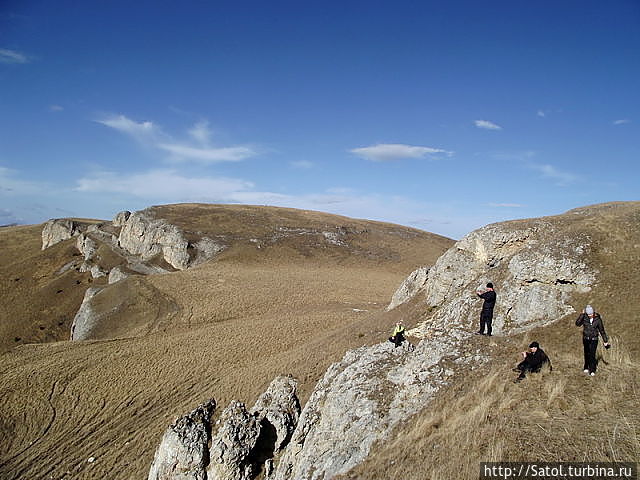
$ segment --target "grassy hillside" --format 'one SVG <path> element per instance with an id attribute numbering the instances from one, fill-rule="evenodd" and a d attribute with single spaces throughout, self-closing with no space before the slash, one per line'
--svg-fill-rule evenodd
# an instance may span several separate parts
<path id="1" fill-rule="evenodd" d="M 205 399 L 215 397 L 222 409 L 232 398 L 252 403 L 276 375 L 290 373 L 299 379 L 303 403 L 330 363 L 339 359 L 347 349 L 384 339 L 396 316 L 383 311 L 398 284 L 417 266 L 432 263 L 453 241 L 439 236 L 394 225 L 350 219 L 314 212 L 262 207 L 183 205 L 152 208 L 152 214 L 178 224 L 188 234 L 206 234 L 229 244 L 227 249 L 212 261 L 184 271 L 125 280 L 118 294 L 130 299 L 138 319 L 153 316 L 154 298 L 147 291 L 168 299 L 176 309 L 169 321 L 137 337 L 98 341 L 68 342 L 68 328 L 88 284 L 105 283 L 74 271 L 56 274 L 76 252 L 73 239 L 40 251 L 40 226 L 0 229 L 3 298 L 11 298 L 0 309 L 1 338 L 6 352 L 0 356 L 0 479 L 33 478 L 145 478 L 156 447 L 167 424 Z M 317 232 L 338 230 L 343 234 L 348 246 L 330 244 Z M 123 314 L 122 322 L 138 322 Z"/>
<path id="2" fill-rule="evenodd" d="M 614 342 L 611 350 L 598 349 L 601 360 L 596 378 L 583 375 L 581 329 L 574 325 L 577 315 L 570 315 L 547 327 L 509 338 L 474 338 L 469 348 L 489 351 L 493 361 L 480 369 L 456 375 L 456 382 L 439 394 L 435 402 L 400 428 L 392 439 L 377 446 L 364 463 L 344 477 L 352 479 L 391 478 L 426 479 L 478 478 L 480 461 L 638 461 L 640 457 L 640 396 L 640 342 L 637 334 L 640 297 L 636 291 L 640 281 L 640 202 L 597 205 L 575 210 L 549 220 L 561 223 L 568 232 L 587 233 L 592 239 L 591 263 L 598 271 L 597 285 L 590 293 L 573 297 L 572 305 L 580 312 L 588 302 L 601 312 L 607 332 Z M 533 340 L 537 340 L 553 360 L 553 371 L 527 377 L 521 384 L 511 383 L 516 376 L 511 370 L 519 360 L 518 354 Z M 403 308 L 414 318 L 420 318 L 422 305 L 416 302 Z"/>

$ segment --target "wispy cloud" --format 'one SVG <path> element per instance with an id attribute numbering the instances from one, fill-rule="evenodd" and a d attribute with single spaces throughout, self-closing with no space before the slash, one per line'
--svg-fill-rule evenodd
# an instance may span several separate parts
<path id="1" fill-rule="evenodd" d="M 59 112 L 64 110 L 64 107 L 61 106 L 56 104 L 53 104 L 49 106 L 49 111 L 54 112 Z"/>
<path id="2" fill-rule="evenodd" d="M 613 120 L 613 125 L 619 125 L 631 123 L 631 120 L 627 119 L 619 119 L 614 121 Z"/>
<path id="3" fill-rule="evenodd" d="M 348 151 L 367 160 L 378 162 L 392 161 L 404 159 L 431 158 L 437 154 L 445 154 L 450 156 L 454 153 L 443 149 L 421 146 L 417 146 L 402 144 L 378 144 L 371 146 L 352 149 Z"/>
<path id="4" fill-rule="evenodd" d="M 203 164 L 210 164 L 222 162 L 237 162 L 258 155 L 256 149 L 247 145 L 226 147 L 213 146 L 210 141 L 212 134 L 207 121 L 199 121 L 187 131 L 189 141 L 179 141 L 164 132 L 161 128 L 150 121 L 137 122 L 123 115 L 111 115 L 97 120 L 97 122 L 130 136 L 139 142 L 171 154 L 168 159 L 173 162 L 191 162 Z"/>
<path id="5" fill-rule="evenodd" d="M 208 164 L 222 162 L 237 162 L 255 156 L 256 152 L 251 148 L 242 146 L 236 147 L 210 148 L 205 148 L 193 147 L 178 143 L 174 144 L 158 144 L 157 147 L 172 154 L 172 159 L 179 162 L 188 161 L 195 161 L 201 163 Z"/>
<path id="6" fill-rule="evenodd" d="M 574 183 L 579 180 L 579 176 L 572 173 L 562 171 L 553 166 L 549 164 L 543 164 L 529 163 L 528 167 L 539 172 L 545 177 L 555 180 L 557 186 L 566 186 L 570 184 Z"/>
<path id="7" fill-rule="evenodd" d="M 486 120 L 475 120 L 474 122 L 475 126 L 482 129 L 493 130 L 502 130 L 502 127 L 490 121 Z"/>
<path id="8" fill-rule="evenodd" d="M 491 207 L 502 208 L 519 208 L 524 207 L 524 205 L 516 203 L 489 203 L 490 208 Z"/>
<path id="9" fill-rule="evenodd" d="M 150 121 L 138 122 L 134 121 L 123 115 L 110 115 L 100 119 L 96 120 L 96 122 L 128 135 L 139 141 L 148 141 L 160 133 L 158 128 Z"/>
<path id="10" fill-rule="evenodd" d="M 11 64 L 25 64 L 30 62 L 30 58 L 26 55 L 20 52 L 14 50 L 4 49 L 0 49 L 0 63 Z"/>
<path id="11" fill-rule="evenodd" d="M 537 116 L 541 117 L 545 117 L 546 115 L 546 113 L 542 110 L 538 110 L 537 112 Z"/>
<path id="12" fill-rule="evenodd" d="M 290 162 L 290 165 L 295 168 L 302 169 L 309 169 L 313 168 L 314 164 L 312 162 L 305 160 L 301 160 L 299 161 L 294 161 Z"/>
<path id="13" fill-rule="evenodd" d="M 30 195 L 42 193 L 43 191 L 52 190 L 51 185 L 46 185 L 35 181 L 25 180 L 18 178 L 18 172 L 8 168 L 0 166 L 0 195 L 5 195 L 9 196 L 18 195 Z"/>
<path id="14" fill-rule="evenodd" d="M 248 190 L 254 187 L 253 183 L 240 179 L 221 177 L 189 177 L 170 169 L 165 169 L 133 174 L 119 174 L 112 172 L 99 172 L 78 180 L 76 190 L 81 192 L 102 193 L 125 193 L 148 199 L 161 199 L 174 202 L 204 199 L 214 201 L 227 201 L 233 198 L 236 193 Z"/>
<path id="15" fill-rule="evenodd" d="M 200 121 L 195 124 L 188 132 L 191 137 L 198 142 L 203 145 L 208 145 L 212 136 L 212 132 L 207 121 Z"/>

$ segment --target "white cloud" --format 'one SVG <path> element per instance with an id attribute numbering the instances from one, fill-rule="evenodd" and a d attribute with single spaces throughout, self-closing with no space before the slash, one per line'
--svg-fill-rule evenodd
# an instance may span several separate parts
<path id="1" fill-rule="evenodd" d="M 65 108 L 59 105 L 53 104 L 49 106 L 49 110 L 52 112 L 57 112 L 65 110 L 63 109 Z"/>
<path id="2" fill-rule="evenodd" d="M 567 172 L 562 171 L 551 165 L 547 164 L 540 164 L 530 163 L 529 167 L 541 173 L 544 177 L 556 180 L 556 186 L 565 186 L 573 183 L 577 181 L 580 177 L 574 174 Z"/>
<path id="3" fill-rule="evenodd" d="M 401 144 L 379 144 L 371 146 L 352 149 L 348 151 L 370 161 L 380 162 L 391 161 L 409 158 L 423 158 L 437 154 L 445 154 L 450 156 L 454 153 L 442 149 L 420 146 L 416 146 Z"/>
<path id="4" fill-rule="evenodd" d="M 482 129 L 495 130 L 502 130 L 502 127 L 490 121 L 486 120 L 475 120 L 474 122 L 475 126 Z"/>
<path id="5" fill-rule="evenodd" d="M 304 160 L 300 160 L 302 161 L 294 161 L 290 162 L 290 165 L 295 168 L 304 169 L 309 169 L 313 168 L 314 164 L 312 162 Z"/>
<path id="6" fill-rule="evenodd" d="M 160 133 L 159 129 L 151 121 L 140 122 L 136 122 L 123 115 L 111 115 L 102 119 L 96 120 L 96 122 L 104 125 L 126 134 L 139 141 L 148 141 Z"/>
<path id="7" fill-rule="evenodd" d="M 237 147 L 209 148 L 203 148 L 193 147 L 181 144 L 158 144 L 157 147 L 172 154 L 172 159 L 179 161 L 187 161 L 192 160 L 201 163 L 208 164 L 222 162 L 237 162 L 256 155 L 257 153 L 250 148 L 241 146 Z"/>
<path id="8" fill-rule="evenodd" d="M 207 121 L 200 121 L 193 126 L 188 132 L 190 136 L 198 142 L 203 145 L 209 145 L 210 140 L 212 132 Z"/>
<path id="9" fill-rule="evenodd" d="M 540 110 L 537 111 L 537 116 L 541 117 L 545 117 L 546 115 L 546 113 L 544 111 Z"/>
<path id="10" fill-rule="evenodd" d="M 5 49 L 0 49 L 0 63 L 11 64 L 22 64 L 29 63 L 30 59 L 25 55 L 19 52 L 13 50 Z"/>
<path id="11" fill-rule="evenodd" d="M 618 119 L 613 122 L 614 125 L 619 125 L 631 123 L 632 122 L 628 119 Z"/>
<path id="12" fill-rule="evenodd" d="M 132 174 L 118 174 L 111 172 L 101 172 L 78 180 L 76 190 L 82 192 L 105 193 L 127 193 L 138 197 L 152 199 L 162 199 L 169 202 L 188 201 L 200 199 L 217 200 L 221 201 L 233 199 L 234 194 L 254 187 L 253 183 L 244 180 L 224 177 L 187 177 L 173 170 L 166 170 L 154 170 L 142 173 Z"/>
<path id="13" fill-rule="evenodd" d="M 142 143 L 170 154 L 169 160 L 176 162 L 187 162 L 191 161 L 202 164 L 209 164 L 221 162 L 237 162 L 257 155 L 259 153 L 253 148 L 248 146 L 216 147 L 210 144 L 211 131 L 206 121 L 201 121 L 195 124 L 188 132 L 191 142 L 176 141 L 168 135 L 163 132 L 161 128 L 149 121 L 137 122 L 123 115 L 112 115 L 95 121 L 130 136 Z M 197 145 L 193 145 L 193 140 L 197 141 Z"/>
<path id="14" fill-rule="evenodd" d="M 499 208 L 519 208 L 524 207 L 524 205 L 516 203 L 489 203 L 489 206 Z"/>

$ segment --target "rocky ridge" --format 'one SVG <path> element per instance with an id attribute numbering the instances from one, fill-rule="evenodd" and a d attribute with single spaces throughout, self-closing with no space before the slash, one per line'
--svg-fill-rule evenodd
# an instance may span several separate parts
<path id="1" fill-rule="evenodd" d="M 374 443 L 388 438 L 399 423 L 426 407 L 440 388 L 452 379 L 459 369 L 473 369 L 489 359 L 482 351 L 469 352 L 467 341 L 477 326 L 477 315 L 481 303 L 474 292 L 491 280 L 496 286 L 499 300 L 494 317 L 495 333 L 508 335 L 550 323 L 573 311 L 569 301 L 572 294 L 588 292 L 596 282 L 596 272 L 588 264 L 590 238 L 585 234 L 568 233 L 550 219 L 539 219 L 527 222 L 510 222 L 488 226 L 471 233 L 455 244 L 431 267 L 424 267 L 412 273 L 396 292 L 388 309 L 411 300 L 426 303 L 428 312 L 419 324 L 408 333 L 422 340 L 415 348 L 395 348 L 389 341 L 347 352 L 341 361 L 332 365 L 318 383 L 304 409 L 290 441 L 280 456 L 272 477 L 278 480 L 327 479 L 345 473 L 365 459 Z M 238 474 L 237 478 L 252 478 Z"/>

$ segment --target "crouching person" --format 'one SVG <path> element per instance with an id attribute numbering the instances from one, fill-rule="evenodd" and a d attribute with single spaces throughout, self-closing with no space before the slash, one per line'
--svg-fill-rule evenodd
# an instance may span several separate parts
<path id="1" fill-rule="evenodd" d="M 405 332 L 405 328 L 403 322 L 399 320 L 396 324 L 392 337 L 388 338 L 390 342 L 394 343 L 395 347 L 396 348 L 402 345 L 402 343 L 406 340 L 404 336 Z"/>
<path id="2" fill-rule="evenodd" d="M 540 371 L 545 364 L 548 364 L 550 371 L 552 370 L 550 359 L 540 347 L 538 342 L 532 342 L 529 346 L 529 352 L 522 352 L 523 359 L 514 370 L 519 371 L 520 374 L 514 382 L 521 382 L 525 377 L 527 372 L 535 373 Z"/>

